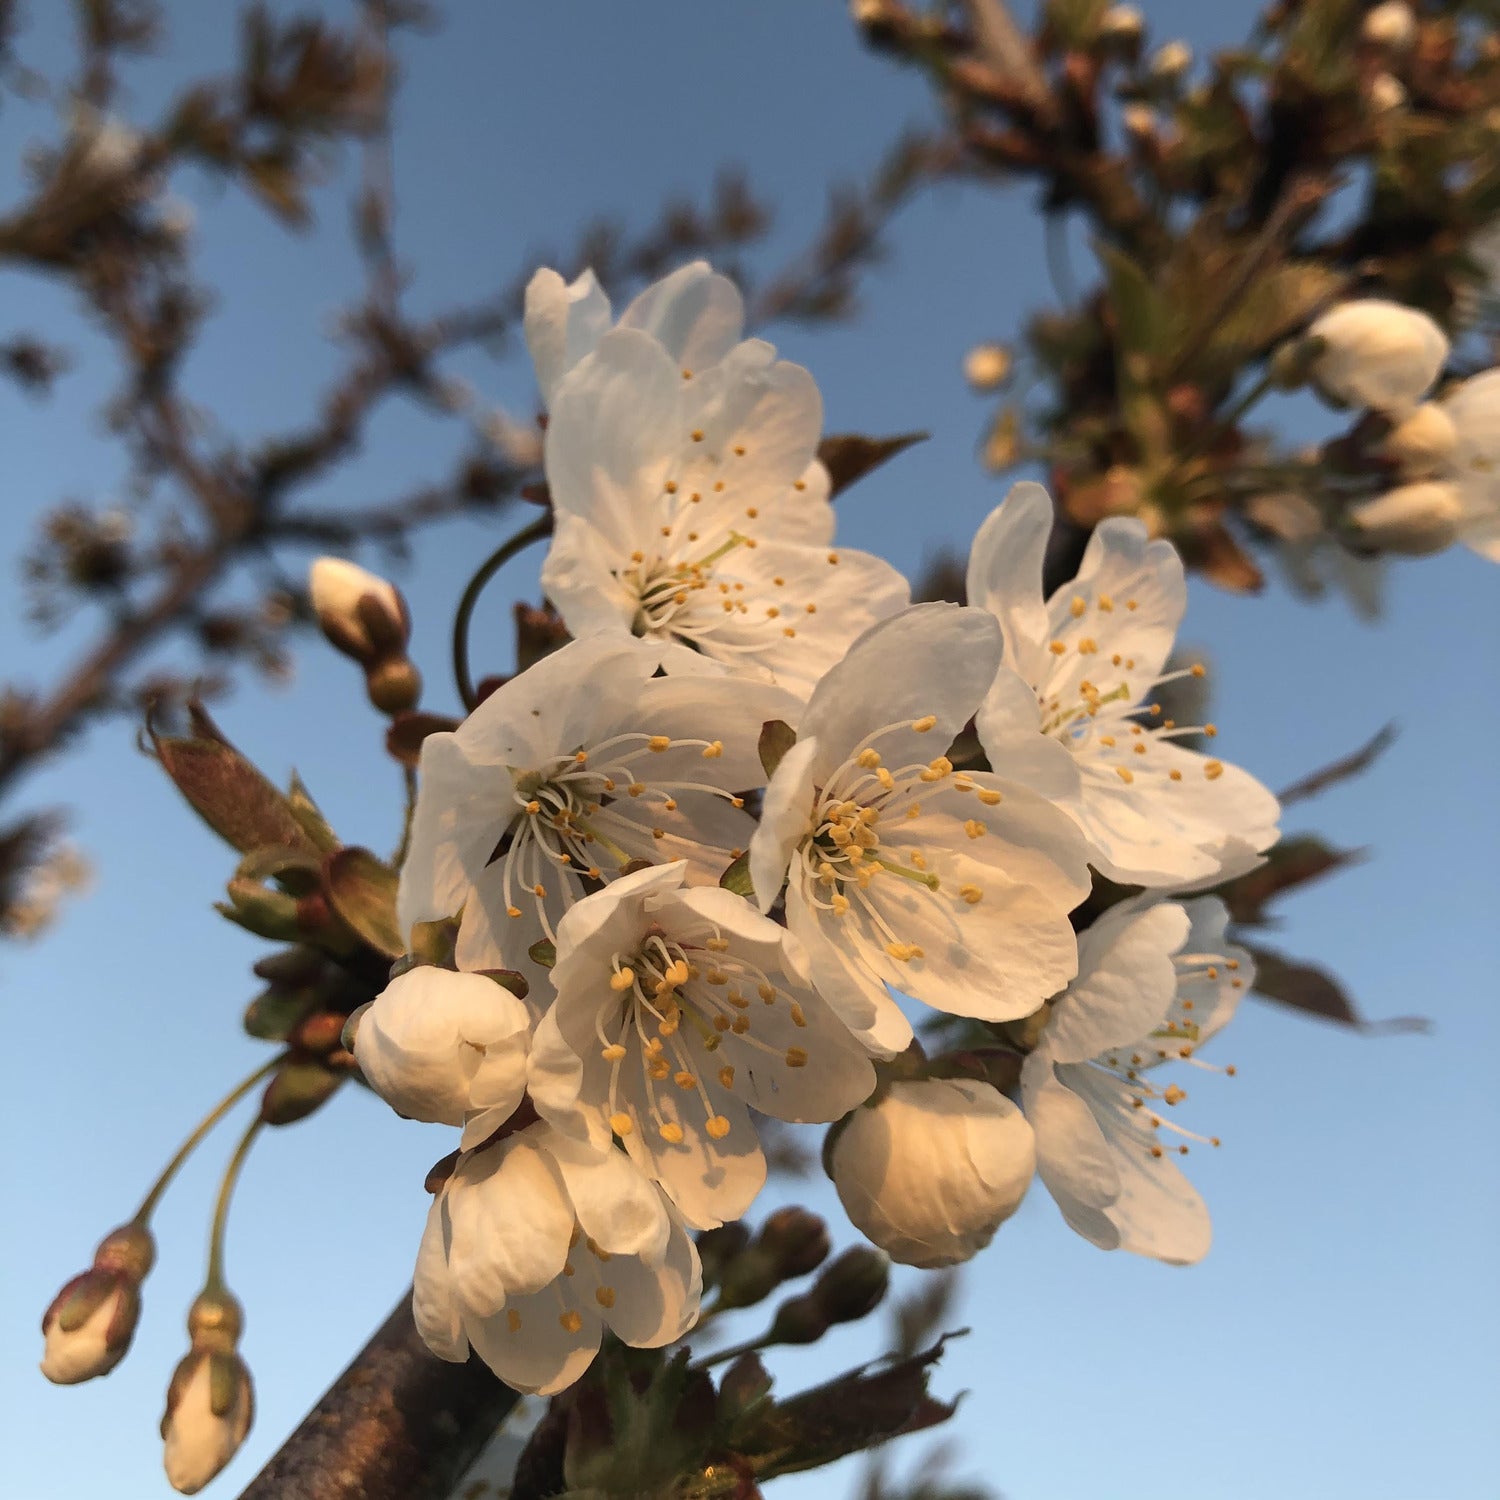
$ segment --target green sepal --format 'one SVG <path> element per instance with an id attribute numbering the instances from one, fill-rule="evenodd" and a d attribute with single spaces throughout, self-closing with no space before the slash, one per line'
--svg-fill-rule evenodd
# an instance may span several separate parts
<path id="1" fill-rule="evenodd" d="M 405 947 L 396 913 L 396 897 L 399 879 L 397 872 L 366 849 L 351 846 L 339 849 L 325 860 L 323 868 L 324 887 L 333 910 L 358 936 L 377 951 L 393 959 L 404 953 Z"/>
<path id="2" fill-rule="evenodd" d="M 718 883 L 721 887 L 747 899 L 755 900 L 755 892 L 750 873 L 749 856 L 747 852 L 737 857 L 724 871 Z"/>
<path id="3" fill-rule="evenodd" d="M 796 731 L 784 721 L 778 719 L 763 722 L 758 741 L 758 751 L 761 764 L 768 779 L 773 777 L 782 760 L 797 740 Z"/>

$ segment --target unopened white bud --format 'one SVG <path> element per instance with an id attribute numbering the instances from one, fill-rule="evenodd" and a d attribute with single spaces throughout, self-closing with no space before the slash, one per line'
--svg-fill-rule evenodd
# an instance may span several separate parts
<path id="1" fill-rule="evenodd" d="M 1153 138 L 1157 131 L 1158 119 L 1156 111 L 1148 105 L 1138 102 L 1126 105 L 1121 112 L 1121 124 L 1126 136 L 1138 143 L 1143 143 Z"/>
<path id="2" fill-rule="evenodd" d="M 1454 420 L 1440 404 L 1424 401 L 1389 434 L 1382 445 L 1383 452 L 1400 465 L 1403 475 L 1409 479 L 1428 478 L 1442 472 L 1451 460 L 1459 440 Z"/>
<path id="3" fill-rule="evenodd" d="M 1194 54 L 1188 43 L 1182 40 L 1166 42 L 1152 57 L 1149 64 L 1149 71 L 1152 77 L 1163 82 L 1174 82 L 1182 77 L 1191 67 Z"/>
<path id="4" fill-rule="evenodd" d="M 1405 0 L 1385 0 L 1366 14 L 1361 30 L 1362 37 L 1367 43 L 1394 51 L 1404 50 L 1410 46 L 1416 35 L 1416 19 L 1412 10 Z"/>
<path id="5" fill-rule="evenodd" d="M 855 23 L 862 26 L 873 26 L 880 25 L 888 19 L 888 8 L 884 0 L 850 0 L 850 14 Z"/>
<path id="6" fill-rule="evenodd" d="M 309 587 L 313 606 L 325 635 L 338 649 L 362 662 L 373 660 L 404 644 L 409 634 L 409 625 L 400 594 L 390 582 L 345 559 L 325 556 L 315 560 L 309 571 Z"/>
<path id="7" fill-rule="evenodd" d="M 1362 538 L 1382 551 L 1417 556 L 1441 551 L 1457 538 L 1463 514 L 1463 502 L 1458 489 L 1453 484 L 1429 481 L 1402 486 L 1351 508 L 1350 518 Z"/>
<path id="8" fill-rule="evenodd" d="M 1449 353 L 1449 339 L 1428 315 L 1400 304 L 1382 299 L 1359 299 L 1340 304 L 1318 318 L 1307 332 L 1324 345 L 1312 362 L 1311 376 L 1324 395 L 1339 404 L 1398 414 L 1409 412 L 1434 383 Z"/>
<path id="9" fill-rule="evenodd" d="M 976 391 L 989 391 L 999 388 L 1008 379 L 1012 369 L 1012 357 L 1005 347 L 997 343 L 985 343 L 973 347 L 964 358 L 963 371 L 966 380 Z"/>
<path id="10" fill-rule="evenodd" d="M 1036 1170 L 1032 1129 L 1016 1106 L 991 1085 L 968 1080 L 897 1081 L 877 1103 L 857 1109 L 839 1131 L 828 1153 L 829 1167 L 840 1200 L 854 1225 L 895 1261 L 927 1269 L 966 1261 L 989 1243 L 997 1229 L 1018 1207 Z"/>
<path id="11" fill-rule="evenodd" d="M 128 1337 L 119 1338 L 117 1331 L 123 1324 L 132 1330 L 138 1309 L 138 1296 L 132 1287 L 117 1282 L 77 1326 L 67 1327 L 57 1314 L 50 1314 L 43 1326 L 45 1345 L 40 1367 L 43 1375 L 55 1384 L 74 1384 L 109 1373 L 123 1357 L 128 1347 Z"/>
<path id="12" fill-rule="evenodd" d="M 204 1350 L 192 1352 L 179 1368 L 162 1425 L 164 1467 L 171 1486 L 180 1493 L 196 1494 L 223 1470 L 238 1452 L 250 1429 L 254 1413 L 253 1388 L 249 1371 L 236 1353 Z"/>
<path id="13" fill-rule="evenodd" d="M 418 1121 L 460 1125 L 475 1111 L 493 1112 L 493 1125 L 501 1124 L 515 1110 L 524 1092 L 532 1015 L 522 1001 L 488 977 L 420 965 L 399 976 L 362 1012 L 352 1038 L 355 1057 L 370 1087 L 401 1115 Z"/>
<path id="14" fill-rule="evenodd" d="M 1132 4 L 1114 4 L 1108 8 L 1100 19 L 1098 33 L 1100 40 L 1112 43 L 1134 44 L 1141 39 L 1145 28 L 1144 18 L 1140 10 Z"/>
<path id="15" fill-rule="evenodd" d="M 1402 108 L 1407 102 L 1407 91 L 1400 81 L 1390 73 L 1382 72 L 1375 77 L 1370 84 L 1367 99 L 1373 113 L 1384 114 Z"/>

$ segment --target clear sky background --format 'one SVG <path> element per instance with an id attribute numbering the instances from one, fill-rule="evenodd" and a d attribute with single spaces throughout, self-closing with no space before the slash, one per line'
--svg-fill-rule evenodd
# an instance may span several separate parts
<path id="1" fill-rule="evenodd" d="M 951 1429 L 963 1467 L 1014 1500 L 1109 1500 L 1158 1488 L 1207 1500 L 1484 1500 L 1495 1493 L 1497 1146 L 1495 929 L 1497 573 L 1467 551 L 1392 569 L 1385 619 L 1364 625 L 1339 601 L 1304 605 L 1278 587 L 1250 601 L 1194 584 L 1187 636 L 1212 654 L 1224 753 L 1280 787 L 1399 717 L 1403 735 L 1373 773 L 1288 817 L 1345 845 L 1372 845 L 1370 861 L 1286 904 L 1281 946 L 1335 969 L 1370 1017 L 1422 1013 L 1436 1023 L 1430 1036 L 1364 1038 L 1250 1001 L 1217 1050 L 1240 1074 L 1196 1087 L 1194 1123 L 1226 1144 L 1190 1164 L 1215 1213 L 1216 1246 L 1205 1264 L 1186 1271 L 1098 1251 L 1069 1232 L 1040 1186 L 969 1273 L 961 1319 L 974 1327 L 936 1373 L 939 1392 L 970 1391 Z M 69 802 L 98 879 L 40 944 L 0 948 L 6 1083 L 3 1095 L 5 1265 L 0 1285 L 0 1491 L 9 1500 L 166 1497 L 155 1427 L 202 1266 L 211 1193 L 233 1136 L 215 1137 L 159 1214 L 161 1252 L 133 1353 L 112 1378 L 64 1391 L 36 1373 L 41 1309 L 137 1198 L 197 1114 L 265 1054 L 237 1031 L 261 945 L 211 911 L 233 863 L 116 722 L 29 782 L 31 803 Z M 564 245 L 598 211 L 644 227 L 666 195 L 703 192 L 722 163 L 739 161 L 779 212 L 770 261 L 808 239 L 833 179 L 869 169 L 902 122 L 930 116 L 924 84 L 860 48 L 837 2 L 570 4 L 456 4 L 438 36 L 406 44 L 397 156 L 398 234 L 419 310 L 510 279 L 540 244 Z M 983 408 L 959 377 L 963 350 L 1051 300 L 1031 194 L 947 186 L 904 214 L 853 326 L 775 335 L 820 381 L 830 430 L 930 430 L 934 437 L 841 501 L 841 538 L 914 570 L 945 541 L 962 546 L 1003 492 L 973 461 Z M 450 1145 L 445 1131 L 407 1125 L 354 1088 L 311 1123 L 265 1137 L 251 1158 L 231 1222 L 228 1273 L 249 1314 L 244 1349 L 259 1386 L 257 1429 L 212 1494 L 236 1494 L 380 1319 L 407 1281 L 425 1207 L 420 1175 Z M 322 332 L 355 273 L 343 231 L 347 183 L 322 196 L 317 240 L 285 236 L 239 198 L 189 176 L 209 275 L 227 290 L 188 384 L 241 435 L 295 422 L 338 363 Z M 385 849 L 396 838 L 398 783 L 353 667 L 310 640 L 287 691 L 247 686 L 219 714 L 228 733 L 277 777 L 297 766 L 345 839 Z M 61 496 L 109 497 L 121 474 L 97 416 L 114 368 L 61 291 L 11 276 L 0 283 L 0 326 L 64 338 L 82 358 L 45 405 L 0 385 L 6 548 Z M 508 522 L 435 530 L 404 573 L 432 708 L 452 707 L 445 643 L 457 590 Z M 437 471 L 459 435 L 392 407 L 330 497 L 373 502 Z M 147 115 L 169 82 L 228 58 L 232 6 L 177 0 L 171 51 L 130 75 Z M 83 637 L 30 638 L 11 597 L 0 615 L 0 675 L 45 677 Z M 1159 35 L 1223 44 L 1249 26 L 1248 4 L 1150 6 Z M 508 601 L 534 590 L 536 557 L 488 594 L 475 633 L 482 665 L 508 667 Z M 774 1365 L 789 1390 L 879 1348 L 874 1325 Z M 483 395 L 525 415 L 535 399 L 525 358 L 465 366 Z M 34 0 L 23 57 L 49 70 L 65 56 L 63 4 Z M 0 119 L 0 204 L 13 199 L 18 149 L 42 119 L 8 107 Z M 821 1179 L 806 1188 L 845 1243 L 853 1236 Z M 772 1491 L 805 1497 L 836 1492 L 815 1475 Z M 1299 407 L 1290 417 L 1314 434 L 1325 419 Z"/>

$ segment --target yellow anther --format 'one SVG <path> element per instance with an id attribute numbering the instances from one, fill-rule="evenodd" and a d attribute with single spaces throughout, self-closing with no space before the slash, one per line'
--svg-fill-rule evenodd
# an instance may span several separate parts
<path id="1" fill-rule="evenodd" d="M 799 1028 L 805 1028 L 807 1024 L 805 1013 L 800 1004 L 796 1002 L 790 1002 L 790 1014 L 794 1025 Z"/>
<path id="2" fill-rule="evenodd" d="M 668 480 L 664 486 L 666 494 L 675 494 L 678 489 L 677 481 L 672 480 Z"/>
<path id="3" fill-rule="evenodd" d="M 980 838 L 987 833 L 987 828 L 984 823 L 976 819 L 972 819 L 965 822 L 964 827 L 965 833 L 971 840 Z"/>
<path id="4" fill-rule="evenodd" d="M 881 765 L 881 757 L 879 752 L 872 748 L 866 748 L 860 752 L 857 758 L 857 764 L 866 769 L 872 769 Z"/>
<path id="5" fill-rule="evenodd" d="M 1080 654 L 1092 654 L 1097 653 L 1098 649 L 1096 641 L 1090 637 L 1085 637 L 1078 642 L 1077 649 Z"/>
<path id="6" fill-rule="evenodd" d="M 663 735 L 650 736 L 647 747 L 654 752 L 662 752 L 668 749 L 671 743 L 670 737 Z"/>
<path id="7" fill-rule="evenodd" d="M 691 432 L 691 440 L 695 442 L 702 442 L 704 439 L 704 432 L 700 429 L 696 429 Z"/>
<path id="8" fill-rule="evenodd" d="M 895 784 L 894 777 L 890 771 L 882 766 L 876 769 L 876 777 L 883 789 L 888 791 L 893 789 Z"/>
<path id="9" fill-rule="evenodd" d="M 1200 663 L 1193 665 L 1190 669 L 1191 675 L 1197 678 L 1202 678 L 1206 676 L 1206 668 Z"/>
<path id="10" fill-rule="evenodd" d="M 595 1289 L 595 1298 L 601 1307 L 608 1309 L 614 1307 L 616 1300 L 616 1293 L 614 1289 L 606 1285 L 601 1285 Z"/>
<path id="11" fill-rule="evenodd" d="M 1003 800 L 1001 791 L 990 788 L 980 788 L 977 793 L 978 799 L 981 803 L 987 806 L 996 806 Z"/>
<path id="12" fill-rule="evenodd" d="M 1173 769 L 1169 771 L 1169 779 L 1175 782 L 1182 781 L 1182 775 L 1181 770 Z"/>
<path id="13" fill-rule="evenodd" d="M 806 490 L 806 483 L 800 479 L 794 482 L 793 489 L 799 492 L 802 492 Z"/>
<path id="14" fill-rule="evenodd" d="M 1127 767 L 1116 767 L 1116 773 L 1122 781 L 1128 784 L 1133 783 L 1134 778 L 1133 774 Z"/>
<path id="15" fill-rule="evenodd" d="M 747 449 L 742 445 L 735 445 L 732 450 L 735 456 L 745 456 Z"/>
<path id="16" fill-rule="evenodd" d="M 708 1118 L 705 1124 L 705 1129 L 710 1137 L 717 1140 L 723 1139 L 730 1133 L 731 1127 L 730 1121 L 722 1115 L 713 1115 Z"/>
<path id="17" fill-rule="evenodd" d="M 668 796 L 663 803 L 664 810 L 669 811 L 676 811 L 678 806 L 677 800 Z"/>
<path id="18" fill-rule="evenodd" d="M 953 767 L 951 762 L 946 756 L 938 756 L 931 761 L 926 769 L 919 773 L 922 781 L 931 783 L 941 780 L 952 773 Z"/>
<path id="19" fill-rule="evenodd" d="M 1215 759 L 1207 762 L 1204 768 L 1205 777 L 1210 780 L 1215 780 L 1222 776 L 1224 769 L 1223 764 Z"/>
<path id="20" fill-rule="evenodd" d="M 521 910 L 513 905 L 507 906 L 507 915 L 511 918 L 519 918 L 522 914 Z"/>
<path id="21" fill-rule="evenodd" d="M 1049 648 L 1052 654 L 1060 656 L 1066 653 L 1067 647 L 1065 643 L 1059 640 L 1055 640 L 1050 643 Z"/>
<path id="22" fill-rule="evenodd" d="M 660 1124 L 659 1131 L 661 1138 L 672 1144 L 681 1144 L 684 1139 L 684 1133 L 680 1125 L 672 1121 L 668 1121 Z"/>
<path id="23" fill-rule="evenodd" d="M 936 715 L 929 714 L 914 720 L 910 726 L 913 731 L 920 733 L 926 733 L 935 727 L 937 723 Z"/>
<path id="24" fill-rule="evenodd" d="M 533 892 L 536 897 L 541 898 L 545 897 L 546 893 L 546 889 L 543 884 L 538 883 L 533 886 Z"/>
<path id="25" fill-rule="evenodd" d="M 627 794 L 633 798 L 638 797 L 644 793 L 647 789 L 646 784 L 639 782 L 633 782 L 627 785 Z"/>
<path id="26" fill-rule="evenodd" d="M 976 905 L 982 900 L 983 894 L 982 890 L 978 885 L 966 884 L 959 887 L 959 893 L 962 899 L 969 905 Z"/>
<path id="27" fill-rule="evenodd" d="M 848 912 L 850 903 L 847 898 L 839 894 L 834 894 L 831 898 L 831 904 L 834 914 L 838 916 L 844 915 Z"/>
<path id="28" fill-rule="evenodd" d="M 1210 723 L 1204 725 L 1202 731 L 1205 736 L 1210 738 L 1217 737 L 1218 733 L 1217 727 L 1214 724 Z"/>
<path id="29" fill-rule="evenodd" d="M 1230 959 L 1226 961 L 1226 967 L 1232 971 L 1237 971 L 1240 967 L 1240 963 L 1238 960 Z"/>
<path id="30" fill-rule="evenodd" d="M 920 803 L 912 803 L 906 809 L 904 815 L 907 819 L 915 819 L 921 816 L 922 809 Z"/>
<path id="31" fill-rule="evenodd" d="M 522 1324 L 521 1314 L 516 1309 L 512 1308 L 507 1310 L 507 1324 L 510 1332 L 515 1333 L 520 1331 Z"/>
<path id="32" fill-rule="evenodd" d="M 1072 599 L 1070 605 L 1070 613 L 1075 618 L 1079 618 L 1085 613 L 1087 606 L 1086 600 L 1081 596 L 1075 595 Z"/>
<path id="33" fill-rule="evenodd" d="M 653 828 L 651 831 L 653 839 L 660 840 L 665 837 L 665 830 L 660 828 Z"/>
<path id="34" fill-rule="evenodd" d="M 886 951 L 890 957 L 900 962 L 908 962 L 920 955 L 921 951 L 916 945 L 899 942 L 891 942 L 886 945 Z"/>
<path id="35" fill-rule="evenodd" d="M 722 985 L 727 982 L 728 974 L 722 969 L 710 966 L 704 977 L 709 985 Z"/>
<path id="36" fill-rule="evenodd" d="M 715 740 L 703 749 L 701 757 L 710 759 L 722 757 L 723 751 L 723 745 L 721 741 Z"/>
<path id="37" fill-rule="evenodd" d="M 614 1062 L 624 1059 L 627 1054 L 627 1049 L 619 1043 L 613 1043 L 608 1045 L 601 1050 L 601 1056 L 605 1061 Z"/>
<path id="38" fill-rule="evenodd" d="M 1113 736 L 1106 736 L 1100 735 L 1100 743 L 1105 746 L 1111 748 L 1115 747 L 1116 741 Z"/>
<path id="39" fill-rule="evenodd" d="M 729 1018 L 721 1014 L 714 1016 L 712 1024 L 717 1031 L 722 1032 L 729 1030 L 730 1024 Z"/>
<path id="40" fill-rule="evenodd" d="M 789 626 L 783 628 L 782 633 L 784 637 L 791 638 L 795 638 L 797 633 L 795 628 Z"/>
<path id="41" fill-rule="evenodd" d="M 581 1314 L 575 1310 L 568 1310 L 559 1316 L 559 1325 L 570 1334 L 575 1334 L 579 1332 L 582 1326 Z"/>
<path id="42" fill-rule="evenodd" d="M 1145 755 L 1147 747 L 1144 741 L 1139 741 L 1132 745 L 1132 752 L 1139 755 Z"/>
<path id="43" fill-rule="evenodd" d="M 637 550 L 631 553 L 631 560 L 638 564 L 644 562 L 644 555 L 641 551 Z"/>
<path id="44" fill-rule="evenodd" d="M 674 1082 L 681 1090 L 692 1090 L 696 1088 L 697 1082 L 695 1075 L 684 1070 L 677 1072 L 674 1076 Z"/>
<path id="45" fill-rule="evenodd" d="M 785 1060 L 788 1067 L 799 1068 L 806 1066 L 808 1059 L 807 1051 L 799 1047 L 788 1047 L 785 1053 Z"/>
<path id="46" fill-rule="evenodd" d="M 1162 1098 L 1167 1105 L 1174 1106 L 1187 1097 L 1186 1091 L 1174 1084 L 1164 1091 Z"/>
<path id="47" fill-rule="evenodd" d="M 768 618 L 779 618 L 780 610 L 778 606 L 772 605 L 767 607 L 766 613 Z"/>
<path id="48" fill-rule="evenodd" d="M 731 991 L 726 994 L 726 1000 L 737 1009 L 742 1010 L 747 1009 L 750 1004 L 750 1000 L 738 991 Z"/>
<path id="49" fill-rule="evenodd" d="M 611 975 L 610 988 L 618 993 L 631 988 L 635 981 L 635 973 L 629 966 L 621 968 Z"/>
<path id="50" fill-rule="evenodd" d="M 1134 611 L 1138 608 L 1138 601 L 1132 598 L 1126 601 L 1126 606 L 1127 610 Z"/>
<path id="51" fill-rule="evenodd" d="M 1100 595 L 1097 601 L 1097 606 L 1101 612 L 1113 612 L 1114 606 L 1111 596 L 1107 595 Z"/>
<path id="52" fill-rule="evenodd" d="M 730 1030 L 737 1035 L 744 1035 L 750 1030 L 750 1023 L 747 1017 L 742 1014 L 734 1017 L 730 1024 Z"/>
<path id="53" fill-rule="evenodd" d="M 713 937 L 706 940 L 705 946 L 709 951 L 718 952 L 723 952 L 728 950 L 730 945 L 728 940 L 721 937 Z"/>
<path id="54" fill-rule="evenodd" d="M 541 806 L 540 802 L 533 799 L 526 804 L 524 809 L 526 813 L 533 816 L 541 812 Z"/>
<path id="55" fill-rule="evenodd" d="M 627 1113 L 617 1112 L 611 1115 L 609 1119 L 610 1128 L 614 1134 L 623 1138 L 631 1133 L 633 1129 L 633 1121 Z"/>
<path id="56" fill-rule="evenodd" d="M 840 560 L 839 555 L 835 552 L 830 552 L 827 556 L 827 563 L 830 565 L 837 565 Z"/>

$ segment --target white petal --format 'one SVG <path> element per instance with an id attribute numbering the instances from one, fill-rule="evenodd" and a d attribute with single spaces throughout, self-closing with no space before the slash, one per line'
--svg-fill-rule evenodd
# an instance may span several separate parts
<path id="1" fill-rule="evenodd" d="M 533 1294 L 510 1299 L 505 1308 L 489 1316 L 467 1316 L 464 1325 L 475 1351 L 502 1381 L 525 1394 L 550 1395 L 576 1382 L 596 1357 L 602 1335 L 602 1322 L 597 1310 L 571 1295 L 568 1279 L 559 1276 L 558 1282 Z M 562 1321 L 570 1313 L 576 1313 L 580 1324 L 575 1332 Z"/>
<path id="2" fill-rule="evenodd" d="M 706 261 L 694 261 L 643 290 L 621 315 L 620 327 L 642 329 L 661 344 L 678 367 L 701 372 L 724 358 L 739 340 L 743 325 L 743 303 L 737 288 L 728 278 L 713 272 Z"/>
<path id="3" fill-rule="evenodd" d="M 1051 1055 L 1044 1048 L 1030 1055 L 1023 1069 L 1023 1107 L 1035 1133 L 1038 1171 L 1071 1228 L 1105 1250 L 1119 1247 L 1119 1232 L 1105 1212 L 1120 1194 L 1120 1172 L 1097 1120 L 1087 1104 L 1057 1077 Z"/>
<path id="4" fill-rule="evenodd" d="M 588 518 L 572 514 L 557 516 L 554 534 L 540 573 L 543 591 L 562 616 L 571 633 L 580 638 L 597 634 L 629 634 L 638 609 L 639 595 L 621 583 L 616 570 L 622 558 Z"/>
<path id="5" fill-rule="evenodd" d="M 604 1313 L 605 1321 L 622 1341 L 634 1347 L 659 1347 L 684 1336 L 697 1320 L 702 1285 L 701 1266 L 695 1245 L 675 1220 L 663 1260 L 658 1265 L 631 1258 L 616 1259 L 599 1266 L 599 1281 L 616 1293 L 613 1303 Z"/>
<path id="6" fill-rule="evenodd" d="M 972 545 L 967 576 L 967 598 L 970 605 L 990 611 L 999 621 L 1004 633 L 1006 661 L 1030 681 L 1047 640 L 1048 616 L 1042 588 L 1044 559 L 1054 520 L 1053 504 L 1044 487 L 1030 481 L 1014 485 L 1007 497 L 982 524 Z"/>
<path id="7" fill-rule="evenodd" d="M 591 270 L 586 270 L 572 283 L 567 285 L 556 271 L 544 267 L 536 272 L 526 288 L 523 326 L 544 404 L 550 404 L 558 382 L 578 361 L 591 352 L 610 325 L 610 305 Z"/>
<path id="8" fill-rule="evenodd" d="M 764 793 L 761 818 L 749 845 L 749 867 L 751 882 L 762 911 L 770 911 L 786 878 L 787 869 L 801 841 L 813 832 L 812 821 L 815 801 L 814 768 L 821 755 L 818 740 L 803 735 L 785 754 Z"/>
<path id="9" fill-rule="evenodd" d="M 913 606 L 867 630 L 850 648 L 846 657 L 819 682 L 803 716 L 799 732 L 820 742 L 818 771 L 826 775 L 854 754 L 865 739 L 879 729 L 934 717 L 937 724 L 926 734 L 905 727 L 881 738 L 881 754 L 888 765 L 925 761 L 945 751 L 981 703 L 995 678 L 1003 648 L 998 624 L 982 611 L 938 603 Z"/>
<path id="10" fill-rule="evenodd" d="M 642 1258 L 656 1266 L 667 1251 L 672 1226 L 664 1202 L 655 1187 L 625 1153 L 613 1148 L 595 1152 L 553 1136 L 550 1145 L 574 1206 L 580 1228 L 596 1245 L 611 1255 Z"/>
<path id="11" fill-rule="evenodd" d="M 440 1191 L 430 1207 L 417 1257 L 413 1278 L 413 1317 L 418 1330 L 430 1350 L 440 1358 L 460 1363 L 468 1357 L 469 1346 L 463 1331 L 459 1309 L 453 1295 L 448 1263 L 449 1230 L 444 1194 Z"/>

